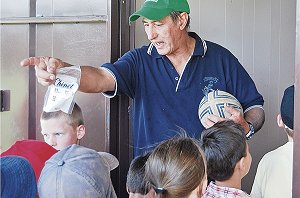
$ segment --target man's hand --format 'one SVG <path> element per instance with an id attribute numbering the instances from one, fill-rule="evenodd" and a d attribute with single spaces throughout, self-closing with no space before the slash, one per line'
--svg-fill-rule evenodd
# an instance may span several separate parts
<path id="1" fill-rule="evenodd" d="M 215 123 L 230 119 L 231 120 L 232 120 L 236 123 L 241 125 L 244 130 L 244 131 L 246 134 L 250 131 L 249 126 L 247 122 L 244 118 L 244 115 L 238 110 L 226 104 L 225 107 L 225 111 L 226 111 L 232 115 L 230 117 L 226 119 L 227 118 L 222 118 L 218 116 L 214 115 L 211 114 L 204 118 L 203 121 L 203 126 L 206 128 L 208 128 L 214 125 Z"/>
<path id="2" fill-rule="evenodd" d="M 226 104 L 225 106 L 225 110 L 232 115 L 228 118 L 236 123 L 240 125 L 241 125 L 244 130 L 244 131 L 246 135 L 249 131 L 250 130 L 249 125 L 245 119 L 243 114 L 238 110 Z"/>
<path id="3" fill-rule="evenodd" d="M 219 122 L 226 120 L 225 118 L 222 118 L 218 116 L 211 114 L 209 114 L 209 115 L 203 118 L 203 125 L 206 129 L 211 127 L 212 126 L 216 123 Z"/>
<path id="4" fill-rule="evenodd" d="M 35 65 L 35 70 L 37 79 L 39 83 L 45 86 L 47 86 L 53 83 L 55 80 L 56 71 L 57 69 L 65 66 L 65 63 L 59 59 L 54 58 L 50 57 L 30 57 L 25 59 L 20 62 L 20 65 L 24 67 L 26 66 Z"/>

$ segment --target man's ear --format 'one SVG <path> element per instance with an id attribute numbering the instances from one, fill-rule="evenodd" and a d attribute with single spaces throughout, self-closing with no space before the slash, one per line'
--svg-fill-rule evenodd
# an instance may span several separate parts
<path id="1" fill-rule="evenodd" d="M 188 21 L 188 17 L 189 17 L 187 13 L 186 12 L 182 12 L 181 14 L 180 12 L 179 24 L 180 22 L 180 30 L 184 30 L 186 27 L 186 25 Z"/>
<path id="2" fill-rule="evenodd" d="M 277 123 L 280 128 L 284 128 L 285 126 L 282 120 L 281 114 L 278 114 L 277 117 Z"/>
<path id="3" fill-rule="evenodd" d="M 77 128 L 77 138 L 78 140 L 82 139 L 85 134 L 85 126 L 83 125 L 79 125 Z"/>

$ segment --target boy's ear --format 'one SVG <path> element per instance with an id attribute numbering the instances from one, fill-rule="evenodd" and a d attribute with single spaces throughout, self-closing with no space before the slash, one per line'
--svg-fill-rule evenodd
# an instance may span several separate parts
<path id="1" fill-rule="evenodd" d="M 85 134 L 85 126 L 83 125 L 79 125 L 77 128 L 77 138 L 78 140 L 82 139 Z"/>
<path id="2" fill-rule="evenodd" d="M 240 171 L 244 172 L 246 166 L 245 165 L 245 157 L 242 157 L 237 163 L 235 167 L 235 169 L 236 169 Z"/>
<path id="3" fill-rule="evenodd" d="M 207 175 L 204 176 L 206 177 L 204 177 L 202 182 L 199 187 L 199 197 L 202 197 L 206 190 L 208 184 Z"/>
<path id="4" fill-rule="evenodd" d="M 156 197 L 156 193 L 154 189 L 152 188 L 150 188 L 149 191 L 145 197 L 150 197 L 148 198 Z"/>
<path id="5" fill-rule="evenodd" d="M 277 117 L 277 123 L 280 128 L 284 128 L 285 126 L 282 120 L 281 114 L 278 114 Z"/>
<path id="6" fill-rule="evenodd" d="M 207 187 L 207 176 L 205 176 L 202 181 L 196 189 L 195 188 L 196 192 L 197 198 L 201 198 L 205 192 Z"/>

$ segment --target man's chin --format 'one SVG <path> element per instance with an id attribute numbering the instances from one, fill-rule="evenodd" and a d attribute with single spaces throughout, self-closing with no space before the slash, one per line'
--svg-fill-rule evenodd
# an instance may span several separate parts
<path id="1" fill-rule="evenodd" d="M 166 51 L 162 49 L 157 49 L 158 54 L 162 56 L 167 55 Z"/>

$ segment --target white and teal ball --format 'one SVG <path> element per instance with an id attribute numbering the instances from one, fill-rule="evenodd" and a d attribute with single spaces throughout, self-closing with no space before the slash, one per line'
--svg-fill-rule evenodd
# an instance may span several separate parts
<path id="1" fill-rule="evenodd" d="M 203 126 L 203 122 L 204 118 L 211 114 L 224 118 L 228 118 L 232 115 L 230 113 L 226 111 L 224 107 L 226 103 L 230 106 L 238 110 L 243 114 L 243 109 L 240 103 L 234 96 L 227 92 L 219 90 L 211 90 L 207 95 L 203 97 L 199 105 L 198 114 L 200 120 Z"/>

